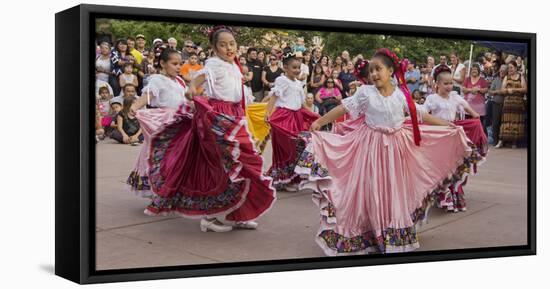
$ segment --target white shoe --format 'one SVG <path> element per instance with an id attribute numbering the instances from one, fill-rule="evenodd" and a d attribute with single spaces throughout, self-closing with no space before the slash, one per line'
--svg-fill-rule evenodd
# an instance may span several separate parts
<path id="1" fill-rule="evenodd" d="M 467 208 L 465 207 L 458 209 L 462 212 L 468 211 L 467 210 Z"/>
<path id="2" fill-rule="evenodd" d="M 503 143 L 500 139 L 499 141 L 495 146 L 494 148 L 497 149 L 503 147 Z"/>
<path id="3" fill-rule="evenodd" d="M 245 222 L 237 222 L 234 226 L 235 228 L 246 229 L 254 230 L 255 229 L 258 227 L 258 223 L 253 221 L 249 221 Z"/>
<path id="4" fill-rule="evenodd" d="M 205 219 L 201 219 L 200 226 L 201 231 L 204 232 L 212 231 L 217 232 L 228 232 L 232 230 L 233 228 L 234 227 L 222 224 L 216 224 L 217 220 L 216 219 L 210 220 Z"/>

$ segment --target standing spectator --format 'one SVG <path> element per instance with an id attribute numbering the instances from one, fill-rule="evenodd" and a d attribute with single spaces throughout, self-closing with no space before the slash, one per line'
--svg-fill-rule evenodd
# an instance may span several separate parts
<path id="1" fill-rule="evenodd" d="M 450 55 L 451 65 L 451 73 L 453 81 L 453 90 L 462 95 L 461 90 L 460 90 L 464 83 L 464 81 L 466 74 L 465 65 L 461 63 L 459 58 L 456 52 L 452 52 Z M 477 78 L 481 76 L 481 70 L 478 64 L 478 74 Z"/>
<path id="2" fill-rule="evenodd" d="M 433 67 L 432 69 L 431 76 L 433 80 L 433 78 L 434 72 L 436 68 L 442 65 L 444 65 L 450 67 L 447 64 L 447 56 L 445 54 L 441 54 L 439 60 L 440 58 L 440 60 L 439 64 Z"/>
<path id="3" fill-rule="evenodd" d="M 157 70 L 155 66 L 155 52 L 152 50 L 150 50 L 145 52 L 146 57 L 141 64 L 141 70 L 143 77 L 143 86 L 147 85 L 148 78 L 153 74 L 157 73 Z"/>
<path id="4" fill-rule="evenodd" d="M 278 61 L 278 59 L 276 55 L 271 55 L 269 59 L 271 64 L 265 67 L 264 68 L 262 72 L 262 81 L 264 85 L 264 95 L 265 97 L 274 85 L 275 81 L 275 79 L 285 72 L 280 68 Z"/>
<path id="5" fill-rule="evenodd" d="M 145 46 L 146 44 L 146 39 L 144 35 L 143 34 L 140 34 L 136 35 L 136 50 L 142 54 L 145 58 L 145 53 L 147 50 Z"/>
<path id="6" fill-rule="evenodd" d="M 344 98 L 350 96 L 351 97 L 349 84 L 357 80 L 354 73 L 354 66 L 352 62 L 351 61 L 347 61 L 343 68 L 338 77 L 342 84 L 342 88 L 343 96 Z"/>
<path id="7" fill-rule="evenodd" d="M 525 80 L 518 71 L 517 64 L 514 60 L 506 65 L 508 65 L 508 74 L 503 80 L 502 89 L 502 93 L 504 96 L 504 100 L 502 114 L 502 121 L 500 129 L 500 141 L 494 148 L 499 148 L 510 142 L 514 149 L 520 141 L 522 141 L 525 136 L 525 107 L 524 96 L 527 92 L 527 89 Z"/>
<path id="8" fill-rule="evenodd" d="M 325 83 L 326 77 L 323 72 L 323 69 L 320 63 L 317 63 L 314 69 L 309 83 L 308 92 L 312 92 L 315 96 L 319 90 L 324 83 Z"/>
<path id="9" fill-rule="evenodd" d="M 144 86 L 146 86 L 148 82 L 148 77 L 149 79 L 150 75 L 155 74 L 157 73 L 157 69 L 155 67 L 155 54 L 153 50 L 149 50 L 151 51 L 146 51 L 144 54 L 146 58 L 143 60 L 142 65 L 143 85 Z"/>
<path id="10" fill-rule="evenodd" d="M 168 46 L 168 47 L 172 49 L 177 51 L 177 40 L 175 38 L 171 37 L 167 40 Z"/>
<path id="11" fill-rule="evenodd" d="M 114 49 L 112 49 L 111 54 L 111 65 L 112 73 L 114 76 L 114 80 L 112 77 L 109 83 L 113 89 L 115 95 L 120 94 L 121 87 L 119 85 L 118 79 L 120 75 L 124 72 L 124 66 L 128 63 L 133 66 L 133 60 L 130 53 L 127 43 L 126 39 L 120 39 L 116 41 Z"/>
<path id="12" fill-rule="evenodd" d="M 503 106 L 504 98 L 502 87 L 503 81 L 507 73 L 507 66 L 503 64 L 499 69 L 499 73 L 498 77 L 495 77 L 492 82 L 488 92 L 491 97 L 491 104 L 490 106 L 492 118 L 492 128 L 493 144 L 496 145 L 499 143 L 503 144 L 500 141 L 500 131 L 502 115 Z"/>
<path id="13" fill-rule="evenodd" d="M 515 60 L 518 66 L 518 71 L 525 79 L 525 65 L 522 57 L 520 56 L 518 56 Z"/>
<path id="14" fill-rule="evenodd" d="M 433 69 L 435 65 L 435 60 L 433 56 L 427 56 L 426 62 L 426 66 L 431 69 Z"/>
<path id="15" fill-rule="evenodd" d="M 407 66 L 407 70 L 405 73 L 405 78 L 409 91 L 412 92 L 416 90 L 419 90 L 420 80 L 421 76 L 419 71 L 415 69 L 415 63 L 411 62 L 409 62 Z"/>
<path id="16" fill-rule="evenodd" d="M 197 47 L 193 44 L 195 43 L 191 40 L 189 39 L 184 41 L 184 46 L 181 52 L 182 60 L 184 62 L 188 60 L 191 53 L 196 53 L 195 48 Z"/>
<path id="17" fill-rule="evenodd" d="M 343 85 L 341 81 L 341 80 L 338 79 L 340 73 L 338 71 L 334 70 L 333 69 L 331 76 L 331 77 L 334 81 L 334 86 L 339 89 L 342 94 L 343 94 Z"/>
<path id="18" fill-rule="evenodd" d="M 302 87 L 305 87 L 307 84 L 307 80 L 309 77 L 310 72 L 309 69 L 308 65 L 305 64 L 305 60 L 302 53 L 303 52 L 297 51 L 294 57 L 300 61 L 300 73 L 297 78 L 298 80 L 302 82 Z"/>
<path id="19" fill-rule="evenodd" d="M 159 38 L 158 38 L 153 41 L 153 48 L 155 55 L 155 59 L 157 59 L 157 62 L 160 58 L 160 56 L 163 50 L 163 40 Z M 158 63 L 156 63 L 155 62 L 155 66 L 158 70 L 160 68 Z"/>
<path id="20" fill-rule="evenodd" d="M 323 55 L 320 60 L 320 63 L 323 69 L 323 72 L 327 78 L 331 76 L 331 69 L 329 66 L 329 58 L 327 55 Z"/>
<path id="21" fill-rule="evenodd" d="M 486 120 L 485 93 L 487 93 L 489 85 L 481 75 L 481 71 L 479 63 L 474 63 L 471 68 L 470 75 L 469 77 L 465 79 L 462 89 L 464 93 L 464 98 L 468 103 L 472 109 L 476 111 L 480 116 L 480 120 L 483 125 L 484 130 L 487 135 L 486 126 Z M 452 74 L 453 78 L 454 80 L 454 74 Z"/>
<path id="22" fill-rule="evenodd" d="M 124 66 L 124 73 L 120 75 L 119 76 L 119 84 L 121 88 L 127 86 L 125 85 L 130 84 L 137 88 L 138 86 L 138 77 L 134 74 L 133 73 L 133 64 L 131 63 L 126 63 Z"/>
<path id="23" fill-rule="evenodd" d="M 343 66 L 344 66 L 342 57 L 340 56 L 336 56 L 336 58 L 334 60 L 334 64 L 332 66 L 332 70 L 333 72 L 336 71 L 338 72 L 338 74 L 343 70 Z"/>
<path id="24" fill-rule="evenodd" d="M 130 53 L 134 59 L 135 60 L 134 65 L 136 69 L 135 72 L 137 72 L 137 70 L 141 68 L 141 64 L 143 59 L 143 54 L 140 52 L 135 48 L 136 44 L 136 40 L 132 37 L 128 37 L 127 40 L 128 49 Z"/>
<path id="25" fill-rule="evenodd" d="M 265 51 L 261 50 L 257 52 L 257 59 L 259 63 L 260 64 L 262 69 L 267 65 L 268 65 L 266 58 L 266 54 Z"/>
<path id="26" fill-rule="evenodd" d="M 319 47 L 315 47 L 312 52 L 312 56 L 309 65 L 310 71 L 312 71 L 316 64 L 320 62 L 322 55 L 321 50 Z"/>
<path id="27" fill-rule="evenodd" d="M 432 92 L 430 73 L 431 69 L 426 65 L 421 63 L 420 68 L 420 73 L 419 88 L 418 88 L 421 93 L 425 95 L 427 94 L 431 94 Z"/>
<path id="28" fill-rule="evenodd" d="M 256 102 L 260 102 L 264 96 L 262 80 L 262 71 L 263 67 L 257 58 L 258 54 L 257 49 L 251 46 L 247 51 L 247 66 L 250 74 L 252 72 L 252 78 L 250 82 L 250 86 L 254 97 Z"/>
<path id="29" fill-rule="evenodd" d="M 311 63 L 311 52 L 308 50 L 306 50 L 303 54 L 304 59 L 303 61 L 309 68 L 310 61 Z"/>
<path id="30" fill-rule="evenodd" d="M 189 84 L 194 77 L 194 73 L 202 69 L 202 67 L 198 62 L 198 56 L 194 53 L 190 53 L 189 56 L 188 61 L 183 64 L 180 69 L 180 76 Z"/>
<path id="31" fill-rule="evenodd" d="M 345 62 L 349 63 L 351 60 L 349 52 L 347 50 L 343 50 L 345 51 L 342 51 L 341 56 L 343 62 Z"/>
<path id="32" fill-rule="evenodd" d="M 110 54 L 111 56 L 111 49 L 110 44 L 106 42 L 102 42 L 100 45 L 100 55 L 96 57 L 95 65 L 96 75 L 96 80 L 100 80 L 104 82 L 109 83 L 109 78 L 112 72 Z"/>

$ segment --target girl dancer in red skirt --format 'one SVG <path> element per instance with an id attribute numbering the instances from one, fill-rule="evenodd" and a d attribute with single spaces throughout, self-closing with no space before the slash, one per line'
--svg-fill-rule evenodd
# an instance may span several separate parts
<path id="1" fill-rule="evenodd" d="M 267 108 L 266 116 L 271 127 L 271 137 L 273 150 L 272 165 L 267 174 L 269 176 L 273 178 L 274 185 L 279 189 L 284 189 L 295 192 L 300 181 L 299 175 L 294 172 L 299 152 L 304 149 L 297 147 L 298 141 L 298 133 L 309 130 L 310 124 L 320 116 L 304 107 L 305 95 L 301 81 L 296 80 L 300 73 L 300 61 L 291 52 L 287 52 L 283 57 L 283 62 L 285 75 L 276 78 L 274 86 L 271 91 L 271 96 Z M 276 110 L 271 114 L 274 106 Z"/>
<path id="2" fill-rule="evenodd" d="M 174 117 L 174 121 L 168 124 L 152 139 L 149 163 L 149 177 L 154 195 L 145 212 L 151 215 L 174 213 L 184 217 L 201 219 L 200 227 L 203 232 L 209 231 L 226 232 L 235 228 L 256 229 L 256 219 L 268 211 L 275 201 L 275 191 L 272 186 L 272 180 L 262 174 L 263 160 L 255 146 L 247 127 L 247 123 L 244 111 L 244 99 L 243 76 L 236 57 L 237 44 L 231 29 L 224 26 L 217 26 L 209 32 L 209 39 L 216 55 L 207 60 L 204 69 L 198 72 L 190 88 L 192 93 L 202 84 L 206 96 L 194 96 L 192 104 L 184 104 Z"/>

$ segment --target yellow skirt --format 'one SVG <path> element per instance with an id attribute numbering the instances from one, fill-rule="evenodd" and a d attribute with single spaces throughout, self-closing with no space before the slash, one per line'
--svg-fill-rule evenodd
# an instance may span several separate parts
<path id="1" fill-rule="evenodd" d="M 263 152 L 267 138 L 270 133 L 270 129 L 269 125 L 265 121 L 265 117 L 266 113 L 267 103 L 255 103 L 249 104 L 246 108 L 246 115 L 248 124 L 248 128 L 256 143 L 260 151 Z"/>

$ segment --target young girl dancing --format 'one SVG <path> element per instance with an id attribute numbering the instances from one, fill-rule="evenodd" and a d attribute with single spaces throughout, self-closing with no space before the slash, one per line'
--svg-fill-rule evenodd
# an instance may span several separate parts
<path id="1" fill-rule="evenodd" d="M 178 75 L 181 64 L 181 57 L 177 50 L 166 48 L 160 53 L 159 64 L 161 68 L 160 74 L 154 74 L 149 76 L 147 85 L 143 89 L 143 95 L 132 105 L 131 112 L 135 114 L 139 122 L 144 138 L 144 143 L 136 161 L 136 165 L 128 177 L 127 182 L 131 190 L 141 197 L 151 197 L 150 184 L 148 174 L 149 145 L 151 137 L 165 124 L 171 121 L 176 111 L 182 103 L 188 102 L 185 96 L 186 92 L 186 87 L 184 81 Z M 141 109 L 147 105 L 149 109 Z"/>
<path id="2" fill-rule="evenodd" d="M 306 145 L 295 170 L 307 178 L 299 187 L 314 190 L 314 201 L 320 206 L 321 224 L 315 240 L 327 255 L 365 254 L 375 252 L 401 252 L 413 250 L 419 247 L 415 225 L 424 218 L 433 198 L 433 193 L 442 187 L 448 187 L 453 175 L 471 151 L 465 132 L 451 123 L 417 110 L 406 86 L 404 75 L 405 69 L 399 62 L 396 55 L 387 49 L 380 49 L 374 55 L 369 64 L 370 79 L 375 85 L 362 85 L 352 97 L 344 99 L 343 103 L 310 125 L 312 133 L 304 133 Z M 360 125 L 350 126 L 339 134 L 317 131 L 322 126 L 347 113 L 351 113 L 354 118 L 363 120 Z M 411 115 L 413 125 L 404 125 L 406 111 Z M 423 126 L 421 136 L 417 119 L 436 126 Z M 392 83 L 392 74 L 398 78 L 400 89 Z"/>
<path id="3" fill-rule="evenodd" d="M 263 176 L 262 171 L 263 160 L 255 146 L 247 127 L 247 122 L 244 113 L 244 99 L 243 76 L 236 57 L 237 45 L 233 33 L 228 27 L 218 26 L 209 32 L 209 39 L 215 55 L 207 60 L 203 69 L 199 71 L 191 83 L 191 94 L 195 94 L 199 86 L 203 85 L 206 96 L 193 96 L 193 105 L 184 104 L 174 117 L 174 121 L 164 127 L 151 141 L 151 157 L 149 161 L 149 176 L 154 193 L 151 204 L 145 210 L 146 214 L 154 215 L 174 213 L 183 217 L 201 219 L 200 226 L 202 231 L 226 232 L 235 228 L 255 229 L 258 224 L 254 221 L 269 210 L 275 200 L 275 191 L 272 186 L 271 178 Z"/>
<path id="4" fill-rule="evenodd" d="M 304 149 L 297 148 L 298 138 L 298 133 L 309 130 L 311 124 L 320 116 L 304 107 L 305 97 L 304 90 L 302 86 L 302 82 L 297 79 L 300 73 L 300 60 L 295 57 L 290 51 L 283 55 L 283 64 L 285 75 L 276 78 L 275 84 L 270 93 L 270 99 L 268 103 L 266 117 L 271 127 L 271 137 L 273 150 L 272 165 L 267 174 L 273 178 L 274 185 L 279 189 L 285 189 L 288 191 L 296 191 L 301 178 L 294 171 L 299 154 L 297 152 Z M 275 111 L 271 113 L 274 107 Z"/>
<path id="5" fill-rule="evenodd" d="M 434 72 L 434 79 L 437 84 L 437 92 L 428 96 L 423 107 L 433 115 L 462 127 L 474 146 L 473 147 L 473 154 L 470 159 L 475 173 L 480 162 L 482 162 L 487 154 L 488 146 L 487 138 L 483 130 L 483 127 L 480 121 L 480 116 L 457 92 L 453 90 L 453 81 L 450 68 L 444 65 L 436 68 Z M 465 185 L 466 179 L 462 182 L 458 182 L 455 186 L 451 186 L 448 190 L 438 193 L 438 198 L 439 206 L 446 207 L 448 211 L 455 212 L 462 211 L 466 211 L 466 204 L 464 196 L 463 185 Z M 457 121 L 457 113 L 463 115 L 465 110 L 473 119 L 464 119 L 462 117 Z"/>

